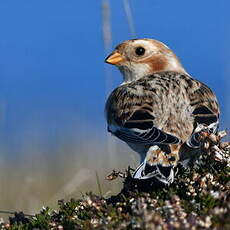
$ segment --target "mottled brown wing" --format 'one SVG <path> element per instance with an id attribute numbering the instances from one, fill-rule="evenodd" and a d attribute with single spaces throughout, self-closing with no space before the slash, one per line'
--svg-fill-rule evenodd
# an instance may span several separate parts
<path id="1" fill-rule="evenodd" d="M 195 81 L 198 83 L 198 87 L 193 91 L 189 93 L 190 104 L 192 107 L 193 111 L 192 113 L 194 117 L 194 129 L 193 134 L 187 143 L 192 147 L 198 147 L 200 146 L 199 139 L 198 141 L 199 133 L 195 131 L 197 130 L 196 129 L 199 125 L 203 125 L 204 127 L 208 128 L 210 132 L 216 133 L 219 123 L 219 113 L 220 115 L 219 107 L 216 96 L 214 94 L 209 87 L 202 83 L 203 82 Z"/>
<path id="2" fill-rule="evenodd" d="M 129 84 L 129 86 L 121 86 L 114 90 L 110 96 L 107 102 L 106 108 L 106 112 L 108 124 L 108 131 L 112 133 L 120 139 L 126 142 L 132 143 L 143 144 L 155 144 L 159 143 L 164 144 L 174 144 L 180 142 L 179 138 L 160 129 L 156 125 L 155 113 L 159 110 L 160 105 L 163 101 L 159 99 L 159 95 L 156 95 L 156 90 L 150 85 L 148 85 L 148 77 L 147 80 L 139 81 L 138 84 Z M 154 110 L 153 102 L 157 103 L 156 102 L 157 99 L 159 103 Z M 145 93 L 141 93 L 142 89 Z"/>

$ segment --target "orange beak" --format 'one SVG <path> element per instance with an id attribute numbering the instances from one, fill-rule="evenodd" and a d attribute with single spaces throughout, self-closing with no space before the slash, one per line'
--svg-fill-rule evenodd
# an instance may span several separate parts
<path id="1" fill-rule="evenodd" d="M 114 65 L 118 65 L 119 64 L 124 60 L 122 56 L 119 52 L 115 51 L 109 55 L 105 60 L 106 63 Z"/>

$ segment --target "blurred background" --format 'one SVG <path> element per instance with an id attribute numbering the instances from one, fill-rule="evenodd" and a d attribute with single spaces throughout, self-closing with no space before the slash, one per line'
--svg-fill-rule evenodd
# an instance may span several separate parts
<path id="1" fill-rule="evenodd" d="M 24 211 L 31 214 L 48 205 L 55 208 L 58 199 L 79 198 L 83 192 L 91 191 L 109 196 L 119 191 L 121 185 L 119 180 L 110 182 L 103 179 L 114 169 L 124 170 L 129 165 L 135 168 L 139 157 L 120 141 L 107 134 L 104 116 L 104 106 L 108 93 L 121 83 L 121 75 L 115 67 L 104 64 L 104 59 L 118 43 L 131 38 L 154 38 L 165 43 L 175 52 L 191 75 L 209 85 L 217 95 L 221 106 L 221 128 L 230 128 L 230 92 L 230 39 L 229 12 L 230 2 L 226 0 L 195 0 L 191 1 L 177 0 L 100 0 L 95 1 L 31 0 L 15 1 L 0 1 L 0 210 Z"/>

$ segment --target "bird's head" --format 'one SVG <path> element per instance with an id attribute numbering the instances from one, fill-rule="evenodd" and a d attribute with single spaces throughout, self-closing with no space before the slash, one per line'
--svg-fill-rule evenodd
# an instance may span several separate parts
<path id="1" fill-rule="evenodd" d="M 167 46 L 160 42 L 156 40 L 148 39 L 134 39 L 125 41 L 117 46 L 113 52 L 105 59 L 105 62 L 111 64 L 116 65 L 122 73 L 124 77 L 124 82 L 130 82 L 138 79 L 144 76 L 163 71 L 173 71 L 186 73 L 182 66 L 179 60 L 176 56 Z"/>

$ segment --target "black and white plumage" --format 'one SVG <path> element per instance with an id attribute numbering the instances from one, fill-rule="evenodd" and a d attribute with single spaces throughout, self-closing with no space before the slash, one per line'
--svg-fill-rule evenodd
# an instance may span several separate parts
<path id="1" fill-rule="evenodd" d="M 218 127 L 219 113 L 219 108 L 216 97 L 210 89 L 204 84 L 188 75 L 173 52 L 166 46 L 162 43 L 155 40 L 147 39 L 136 39 L 123 42 L 115 50 L 106 60 L 106 62 L 117 66 L 123 74 L 124 82 L 110 94 L 106 104 L 106 117 L 108 124 L 108 131 L 129 145 L 132 149 L 140 154 L 142 162 L 134 174 L 134 178 L 143 179 L 154 177 L 166 184 L 170 184 L 173 180 L 174 176 L 174 169 L 178 162 L 187 161 L 198 152 L 200 147 L 199 134 L 202 130 L 207 130 L 215 133 Z"/>

